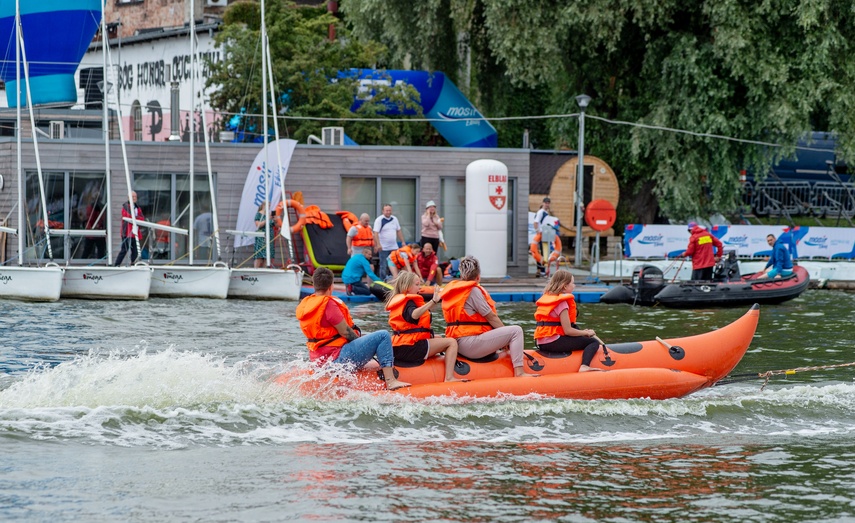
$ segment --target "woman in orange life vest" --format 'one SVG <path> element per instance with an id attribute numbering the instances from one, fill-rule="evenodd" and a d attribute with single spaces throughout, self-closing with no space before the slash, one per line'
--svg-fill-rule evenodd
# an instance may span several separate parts
<path id="1" fill-rule="evenodd" d="M 389 324 L 393 331 L 392 344 L 396 361 L 419 363 L 432 356 L 445 351 L 445 381 L 462 381 L 454 377 L 454 370 L 458 349 L 457 341 L 452 338 L 435 338 L 431 329 L 431 308 L 440 301 L 441 289 L 436 285 L 432 299 L 425 303 L 423 296 L 418 295 L 420 287 L 416 274 L 402 271 L 394 281 L 394 290 L 387 299 L 386 308 L 390 313 Z"/>
<path id="2" fill-rule="evenodd" d="M 462 280 L 453 280 L 446 285 L 443 291 L 442 307 L 447 325 L 445 337 L 456 338 L 458 343 L 458 354 L 470 359 L 478 359 L 489 355 L 507 346 L 509 349 L 515 377 L 536 376 L 525 373 L 523 363 L 524 336 L 522 328 L 518 326 L 505 326 L 496 314 L 495 302 L 491 298 L 488 292 L 479 285 L 480 277 L 480 265 L 477 259 L 471 256 L 467 256 L 460 260 L 459 269 Z"/>
<path id="3" fill-rule="evenodd" d="M 574 278 L 571 273 L 565 270 L 557 270 L 553 275 L 544 290 L 543 296 L 536 301 L 537 306 L 535 317 L 537 324 L 534 335 L 538 350 L 544 352 L 553 352 L 566 353 L 578 350 L 583 350 L 582 363 L 578 372 L 600 370 L 589 366 L 599 348 L 600 344 L 593 329 L 579 329 L 576 324 L 577 311 L 574 297 L 572 292 L 575 287 Z"/>
<path id="4" fill-rule="evenodd" d="M 416 257 L 419 253 L 421 249 L 420 245 L 416 243 L 411 243 L 394 251 L 392 251 L 388 258 L 388 264 L 389 270 L 395 279 L 401 270 L 417 274 L 417 269 L 413 266 L 416 261 Z M 418 280 L 421 282 L 420 275 Z"/>
<path id="5" fill-rule="evenodd" d="M 362 368 L 376 356 L 381 366 L 387 389 L 393 390 L 411 385 L 395 378 L 393 366 L 394 360 L 390 334 L 383 330 L 362 336 L 356 333 L 352 318 L 346 305 L 339 299 L 332 296 L 333 272 L 324 267 L 319 267 L 313 274 L 314 293 L 301 301 L 296 310 L 296 316 L 300 323 L 301 329 L 306 336 L 310 359 L 320 365 L 331 363 L 351 366 L 356 369 Z"/>

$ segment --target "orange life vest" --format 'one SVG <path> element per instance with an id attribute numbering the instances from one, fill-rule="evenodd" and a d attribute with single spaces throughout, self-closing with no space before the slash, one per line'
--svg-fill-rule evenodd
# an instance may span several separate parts
<path id="1" fill-rule="evenodd" d="M 314 361 L 324 356 L 316 352 L 323 347 L 340 347 L 346 344 L 347 340 L 339 334 L 334 326 L 322 326 L 321 322 L 328 303 L 331 299 L 340 309 L 345 319 L 347 325 L 353 328 L 354 324 L 348 308 L 339 298 L 313 294 L 301 300 L 296 310 L 296 316 L 300 323 L 300 327 L 307 339 L 307 346 L 310 352 L 310 359 Z"/>
<path id="2" fill-rule="evenodd" d="M 398 269 L 402 269 L 405 267 L 405 263 L 404 259 L 401 255 L 401 253 L 407 253 L 408 259 L 411 265 L 415 258 L 410 247 L 407 245 L 403 247 L 394 251 L 390 254 L 390 258 L 395 265 Z"/>
<path id="3" fill-rule="evenodd" d="M 355 214 L 349 211 L 336 211 L 335 214 L 339 216 L 342 222 L 342 226 L 344 227 L 345 231 L 349 231 L 351 227 L 357 225 L 359 221 Z"/>
<path id="4" fill-rule="evenodd" d="M 431 315 L 429 311 L 419 317 L 416 325 L 405 320 L 403 314 L 408 302 L 413 301 L 417 308 L 424 305 L 424 298 L 420 295 L 398 294 L 393 297 L 385 308 L 390 312 L 389 323 L 393 333 L 392 340 L 392 346 L 414 345 L 417 341 L 434 337 L 431 328 Z"/>
<path id="5" fill-rule="evenodd" d="M 358 224 L 354 226 L 357 228 L 357 233 L 352 239 L 352 243 L 351 243 L 353 247 L 360 247 L 373 246 L 373 232 L 370 226 L 364 227 Z"/>
<path id="6" fill-rule="evenodd" d="M 442 293 L 442 308 L 447 325 L 446 332 L 446 337 L 458 338 L 477 335 L 492 330 L 492 326 L 478 313 L 471 315 L 467 314 L 464 307 L 467 299 L 474 288 L 482 292 L 493 313 L 496 313 L 495 303 L 487 291 L 474 281 L 453 280 L 446 285 Z"/>
<path id="7" fill-rule="evenodd" d="M 536 302 L 537 308 L 535 312 L 536 328 L 534 334 L 534 339 L 539 339 L 557 335 L 565 335 L 560 319 L 550 315 L 550 314 L 560 303 L 567 302 L 569 307 L 568 311 L 570 322 L 575 325 L 577 313 L 574 294 L 563 294 L 557 295 L 545 294 Z"/>

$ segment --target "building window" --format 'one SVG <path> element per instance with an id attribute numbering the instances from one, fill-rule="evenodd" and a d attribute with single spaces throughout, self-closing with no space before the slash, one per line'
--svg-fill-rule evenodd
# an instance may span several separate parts
<path id="1" fill-rule="evenodd" d="M 45 198 L 48 213 L 53 260 L 69 260 L 106 261 L 106 227 L 109 211 L 106 207 L 106 178 L 104 173 L 67 171 L 43 173 L 45 184 Z M 26 172 L 25 194 L 27 210 L 27 248 L 24 254 L 24 260 L 47 259 L 48 255 L 37 172 Z M 92 237 L 85 234 L 86 230 L 105 231 Z"/>
<path id="2" fill-rule="evenodd" d="M 440 182 L 440 200 L 437 214 L 445 218 L 443 226 L 443 235 L 447 250 L 441 253 L 442 259 L 461 258 L 465 255 L 465 178 L 442 178 Z"/>
<path id="3" fill-rule="evenodd" d="M 184 173 L 135 173 L 133 185 L 138 197 L 138 204 L 147 221 L 168 225 L 190 230 L 190 198 L 189 175 Z M 189 263 L 187 235 L 156 230 L 151 230 L 144 233 L 144 241 L 153 262 L 162 261 L 175 261 L 183 263 Z M 208 182 L 207 174 L 196 174 L 193 189 L 194 222 L 202 214 L 211 212 L 211 193 Z M 201 251 L 196 250 L 193 257 L 198 259 Z M 216 178 L 214 182 L 216 188 Z"/>
<path id="4" fill-rule="evenodd" d="M 143 125 L 142 118 L 142 111 L 141 106 L 138 100 L 135 100 L 132 105 L 131 110 L 131 115 L 133 130 L 133 140 L 138 141 L 142 141 L 142 129 Z"/>
<path id="5" fill-rule="evenodd" d="M 387 202 L 393 206 L 393 213 L 399 220 L 404 238 L 406 242 L 414 242 L 420 231 L 420 220 L 417 220 L 417 184 L 415 179 L 409 178 L 342 177 L 341 190 L 341 207 L 353 213 L 357 216 L 367 212 L 372 218 L 372 224 L 376 217 L 382 214 L 382 208 Z"/>

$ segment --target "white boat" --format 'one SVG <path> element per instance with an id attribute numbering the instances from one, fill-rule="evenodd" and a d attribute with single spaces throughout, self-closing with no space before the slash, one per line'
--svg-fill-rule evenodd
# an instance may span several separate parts
<path id="1" fill-rule="evenodd" d="M 153 268 L 147 265 L 141 264 L 127 267 L 87 266 L 65 266 L 62 281 L 61 297 L 66 298 L 148 300 Z"/>
<path id="2" fill-rule="evenodd" d="M 232 269 L 228 293 L 229 298 L 269 300 L 299 300 L 302 283 L 303 273 L 298 266 L 294 271 L 294 265 L 284 269 L 262 268 Z"/>
<path id="3" fill-rule="evenodd" d="M 197 297 L 202 298 L 225 299 L 228 295 L 231 271 L 227 265 L 221 262 L 217 262 L 212 266 L 153 266 L 149 296 L 162 297 Z"/>
<path id="4" fill-rule="evenodd" d="M 99 265 L 75 266 L 66 265 L 62 281 L 61 298 L 148 300 L 152 273 L 150 266 L 142 263 L 126 267 L 118 267 Z M 105 183 L 107 198 L 105 209 L 111 208 L 110 202 L 111 186 L 111 167 L 109 142 L 108 103 L 103 103 L 103 118 L 102 116 L 105 149 L 106 171 Z M 106 258 L 108 265 L 112 259 L 111 237 L 112 225 L 111 214 L 106 212 L 106 231 L 95 231 L 106 235 Z M 102 40 L 104 78 L 108 78 L 107 57 L 107 37 Z M 92 235 L 93 231 L 79 231 L 69 230 L 64 232 L 70 235 Z M 102 0 L 102 34 L 106 35 L 104 15 L 104 4 Z"/>
<path id="5" fill-rule="evenodd" d="M 18 243 L 18 266 L 0 266 L 0 298 L 16 299 L 30 301 L 58 301 L 60 294 L 63 271 L 56 263 L 50 262 L 42 266 L 27 267 L 23 265 L 26 254 L 24 247 L 26 235 L 25 222 L 24 188 L 22 162 L 21 72 L 23 68 L 26 91 L 26 100 L 32 128 L 36 129 L 29 78 L 29 68 L 27 63 L 20 14 L 20 5 L 16 2 L 15 21 L 17 105 L 16 110 L 17 163 L 18 211 L 17 229 L 3 227 L 3 231 L 17 235 Z M 39 196 L 47 250 L 51 259 L 50 235 L 49 222 L 43 188 L 44 180 L 39 159 L 37 134 L 33 133 L 33 141 L 39 184 Z"/>
<path id="6" fill-rule="evenodd" d="M 7 299 L 14 299 L 26 301 L 35 301 L 50 302 L 59 300 L 63 274 L 63 269 L 54 263 L 47 266 L 39 267 L 24 267 L 20 266 L 0 267 L 0 298 Z"/>

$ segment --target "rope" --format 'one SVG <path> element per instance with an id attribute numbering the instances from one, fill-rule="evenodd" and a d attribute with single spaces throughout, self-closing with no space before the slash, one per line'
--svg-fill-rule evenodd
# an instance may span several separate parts
<path id="1" fill-rule="evenodd" d="M 758 373 L 750 373 L 734 375 L 729 375 L 715 384 L 721 385 L 754 379 L 764 379 L 764 383 L 761 387 L 761 391 L 765 389 L 771 377 L 782 375 L 787 376 L 796 374 L 798 372 L 825 370 L 855 366 L 855 362 L 836 364 L 829 365 L 801 367 L 790 369 L 771 370 Z"/>

